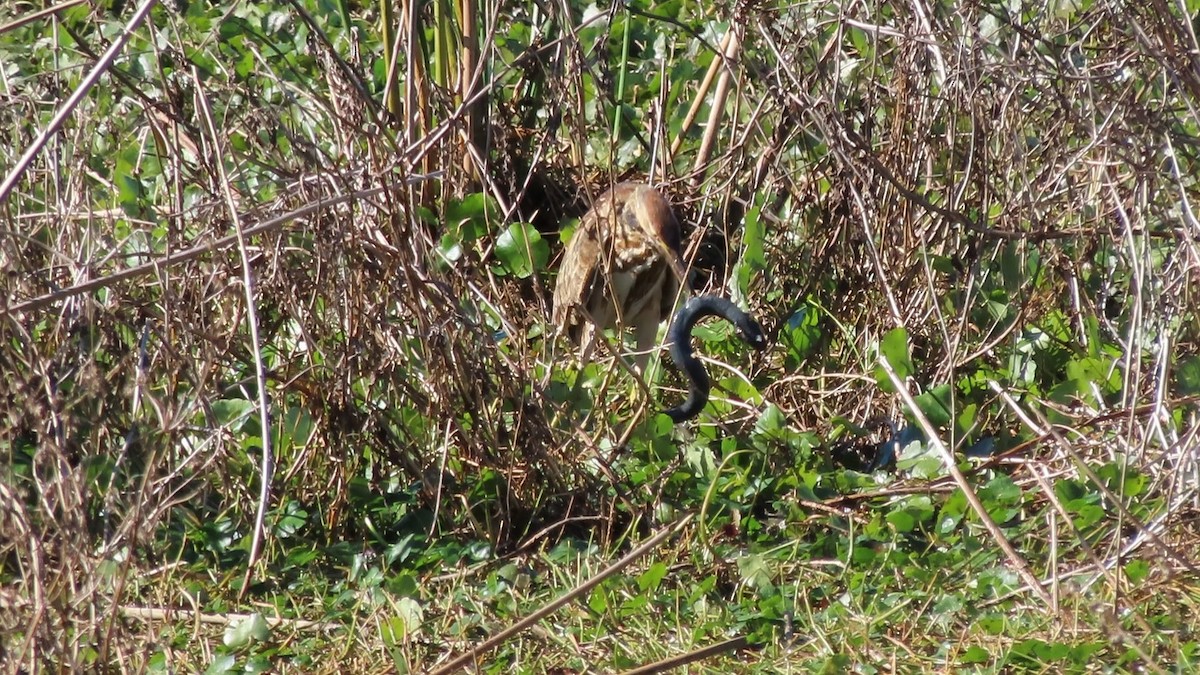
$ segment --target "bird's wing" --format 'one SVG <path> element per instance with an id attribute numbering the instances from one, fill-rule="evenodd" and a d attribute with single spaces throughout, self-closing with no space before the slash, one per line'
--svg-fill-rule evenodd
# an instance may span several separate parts
<path id="1" fill-rule="evenodd" d="M 598 278 L 597 273 L 602 263 L 601 257 L 604 253 L 600 241 L 600 217 L 610 217 L 612 210 L 612 201 L 601 199 L 581 220 L 567 246 L 555 285 L 552 321 L 561 330 L 567 330 L 577 323 L 576 307 L 587 307 Z"/>

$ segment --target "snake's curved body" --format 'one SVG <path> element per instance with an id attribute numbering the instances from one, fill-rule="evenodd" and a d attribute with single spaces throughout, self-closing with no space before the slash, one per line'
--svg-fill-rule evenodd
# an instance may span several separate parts
<path id="1" fill-rule="evenodd" d="M 690 299 L 675 315 L 668 334 L 671 344 L 669 352 L 672 360 L 684 373 L 689 381 L 689 395 L 682 405 L 664 411 L 676 424 L 696 417 L 708 402 L 711 386 L 706 370 L 701 362 L 694 356 L 691 341 L 692 329 L 699 320 L 708 316 L 718 316 L 727 320 L 737 328 L 742 339 L 753 348 L 760 351 L 766 348 L 767 340 L 763 329 L 755 319 L 728 300 L 715 296 L 698 296 Z"/>

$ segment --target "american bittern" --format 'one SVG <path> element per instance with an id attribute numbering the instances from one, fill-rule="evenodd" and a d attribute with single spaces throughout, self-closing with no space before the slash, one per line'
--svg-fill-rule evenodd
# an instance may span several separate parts
<path id="1" fill-rule="evenodd" d="M 643 374 L 656 341 L 659 324 L 669 316 L 685 274 L 680 259 L 680 228 L 668 201 L 652 187 L 636 183 L 620 183 L 598 199 L 582 220 L 566 250 L 555 289 L 552 321 L 581 345 L 582 359 L 589 359 L 597 328 L 634 328 L 637 347 L 635 362 L 638 372 Z M 670 330 L 671 358 L 689 379 L 689 396 L 683 405 L 665 411 L 676 423 L 696 417 L 707 402 L 711 387 L 703 365 L 692 354 L 691 331 L 695 323 L 705 316 L 722 316 L 735 325 L 746 342 L 758 350 L 766 347 L 766 339 L 757 321 L 728 301 L 711 295 L 691 299 L 677 314 Z"/>
<path id="2" fill-rule="evenodd" d="M 681 283 L 687 277 L 679 258 L 681 231 L 669 203 L 655 188 L 640 183 L 619 183 L 599 198 L 581 221 L 566 249 L 554 293 L 553 323 L 580 344 L 583 360 L 590 358 L 597 328 L 634 328 L 637 353 L 634 360 L 637 370 L 644 374 L 660 323 L 670 315 Z"/>

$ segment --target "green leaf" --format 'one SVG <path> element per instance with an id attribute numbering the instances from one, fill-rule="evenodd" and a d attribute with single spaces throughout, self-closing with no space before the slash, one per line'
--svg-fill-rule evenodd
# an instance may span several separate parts
<path id="1" fill-rule="evenodd" d="M 978 406 L 974 402 L 966 405 L 960 405 L 957 410 L 957 416 L 955 423 L 957 429 L 960 436 L 967 435 L 976 421 L 978 414 Z"/>
<path id="2" fill-rule="evenodd" d="M 1144 560 L 1136 559 L 1131 561 L 1124 566 L 1124 572 L 1129 581 L 1135 584 L 1139 583 L 1147 577 L 1150 571 L 1150 564 Z"/>
<path id="3" fill-rule="evenodd" d="M 289 406 L 284 411 L 278 426 L 278 434 L 276 438 L 277 446 L 282 449 L 286 448 L 306 445 L 315 435 L 316 423 L 307 410 L 298 406 Z"/>
<path id="4" fill-rule="evenodd" d="M 574 219 L 560 226 L 559 233 L 559 238 L 564 248 L 570 241 L 578 227 L 580 220 L 578 219 Z"/>
<path id="5" fill-rule="evenodd" d="M 763 590 L 773 588 L 772 575 L 765 559 L 760 554 L 749 554 L 738 558 L 738 569 L 743 580 L 750 586 Z"/>
<path id="6" fill-rule="evenodd" d="M 949 398 L 951 390 L 948 384 L 938 386 L 915 397 L 915 401 L 922 412 L 934 426 L 941 427 L 948 425 L 951 420 L 951 407 Z"/>
<path id="7" fill-rule="evenodd" d="M 749 295 L 752 277 L 766 268 L 766 261 L 764 251 L 765 230 L 761 217 L 761 206 L 755 206 L 745 214 L 743 232 L 743 248 L 741 256 L 733 270 L 733 281 L 732 295 L 735 302 L 741 302 Z"/>
<path id="8" fill-rule="evenodd" d="M 986 634 L 994 636 L 1003 635 L 1007 630 L 1007 617 L 1001 614 L 990 614 L 981 616 L 975 619 L 975 626 L 981 630 Z"/>
<path id="9" fill-rule="evenodd" d="M 644 592 L 656 590 L 667 573 L 668 569 L 666 565 L 660 562 L 655 562 L 643 573 L 638 577 L 637 581 L 639 589 Z"/>
<path id="10" fill-rule="evenodd" d="M 423 608 L 418 601 L 410 597 L 402 597 L 397 600 L 394 605 L 396 612 L 383 626 L 383 638 L 386 643 L 390 637 L 394 643 L 400 642 L 406 637 L 415 633 L 420 627 L 423 621 Z"/>
<path id="11" fill-rule="evenodd" d="M 546 267 L 549 257 L 549 247 L 540 234 L 532 225 L 525 223 L 513 223 L 498 239 L 496 245 L 496 254 L 503 264 L 504 269 L 519 278 L 526 278 Z"/>
<path id="12" fill-rule="evenodd" d="M 942 615 L 952 615 L 961 611 L 964 606 L 963 598 L 959 595 L 945 595 L 935 603 L 932 609 L 935 614 Z"/>
<path id="13" fill-rule="evenodd" d="M 221 675 L 232 672 L 235 668 L 236 664 L 236 657 L 230 654 L 218 655 L 205 671 L 205 675 Z"/>
<path id="14" fill-rule="evenodd" d="M 239 622 L 232 624 L 226 628 L 223 638 L 223 642 L 227 647 L 237 648 L 245 646 L 251 643 L 264 641 L 269 637 L 270 631 L 266 621 L 260 614 L 254 613 Z"/>
<path id="15" fill-rule="evenodd" d="M 984 648 L 977 645 L 972 645 L 965 650 L 959 657 L 959 663 L 964 664 L 980 664 L 988 662 L 991 658 L 991 654 Z"/>
<path id="16" fill-rule="evenodd" d="M 889 512 L 885 517 L 886 521 L 899 533 L 905 533 L 913 531 L 916 526 L 916 521 L 911 514 L 903 510 Z"/>
<path id="17" fill-rule="evenodd" d="M 885 519 L 897 532 L 902 533 L 912 532 L 922 524 L 932 519 L 934 515 L 931 499 L 926 495 L 907 497 L 894 508 L 886 514 Z"/>
<path id="18" fill-rule="evenodd" d="M 607 611 L 609 606 L 605 593 L 602 587 L 596 587 L 589 596 L 588 603 L 589 608 L 596 614 L 601 615 Z"/>
<path id="19" fill-rule="evenodd" d="M 244 664 L 242 669 L 242 673 L 246 673 L 253 674 L 270 672 L 274 665 L 272 659 L 264 654 L 257 654 L 249 657 Z"/>
<path id="20" fill-rule="evenodd" d="M 913 477 L 921 479 L 930 479 L 942 476 L 947 472 L 942 458 L 933 445 L 919 442 L 913 442 L 903 447 L 897 460 L 897 470 L 910 473 Z"/>
<path id="21" fill-rule="evenodd" d="M 886 359 L 901 381 L 912 375 L 915 370 L 910 358 L 906 330 L 901 326 L 888 332 L 880 342 L 879 349 L 881 359 Z M 889 392 L 895 392 L 892 382 L 882 367 L 877 367 L 875 371 L 876 380 L 882 390 Z"/>
<path id="22" fill-rule="evenodd" d="M 1174 371 L 1174 378 L 1177 391 L 1180 395 L 1193 395 L 1200 394 L 1200 356 L 1191 356 L 1177 362 Z"/>
<path id="23" fill-rule="evenodd" d="M 761 206 L 756 206 L 746 214 L 743 233 L 744 249 L 740 260 L 756 271 L 765 269 L 767 265 L 764 250 L 765 228 L 761 219 Z"/>
<path id="24" fill-rule="evenodd" d="M 500 210 L 497 204 L 487 195 L 483 193 L 474 193 L 465 197 L 461 200 L 449 202 L 445 209 L 445 221 L 453 233 L 457 234 L 460 241 L 473 242 L 486 232 L 488 223 L 498 221 L 500 214 Z"/>
<path id="25" fill-rule="evenodd" d="M 1017 245 L 1011 242 L 1003 248 L 1001 256 L 1001 266 L 1004 288 L 1009 293 L 1016 293 L 1020 288 L 1024 280 L 1023 267 L 1020 260 Z"/>
<path id="26" fill-rule="evenodd" d="M 439 256 L 448 266 L 452 266 L 462 258 L 463 251 L 461 238 L 455 234 L 447 233 L 440 240 L 436 250 Z"/>
<path id="27" fill-rule="evenodd" d="M 961 490 L 956 490 L 941 507 L 935 529 L 938 534 L 949 535 L 959 526 L 967 510 L 968 503 L 965 496 Z"/>
<path id="28" fill-rule="evenodd" d="M 1148 480 L 1147 476 L 1134 469 L 1130 469 L 1125 474 L 1117 490 L 1122 495 L 1127 498 L 1137 497 L 1142 494 L 1147 486 Z"/>
<path id="29" fill-rule="evenodd" d="M 216 423 L 220 426 L 229 426 L 235 423 L 242 423 L 255 411 L 256 405 L 254 401 L 243 399 L 221 399 L 211 404 L 211 409 L 216 418 Z"/>
<path id="30" fill-rule="evenodd" d="M 773 403 L 769 403 L 763 411 L 756 423 L 755 428 L 756 434 L 771 434 L 783 430 L 786 425 L 786 416 L 782 410 L 778 406 Z"/>
<path id="31" fill-rule="evenodd" d="M 1066 373 L 1069 378 L 1080 382 L 1097 385 L 1103 393 L 1113 393 L 1120 390 L 1121 383 L 1120 374 L 1117 368 L 1113 367 L 1113 358 L 1102 357 L 1086 357 L 1069 360 L 1066 366 Z M 1086 391 L 1087 387 L 1080 387 L 1080 391 Z"/>
<path id="32" fill-rule="evenodd" d="M 1018 504 L 1022 494 L 1020 487 L 1008 475 L 1000 475 L 990 481 L 978 490 L 978 495 L 985 503 L 993 500 L 1002 504 Z"/>
<path id="33" fill-rule="evenodd" d="M 386 647 L 393 648 L 402 643 L 405 632 L 405 624 L 403 618 L 396 616 L 392 616 L 384 619 L 379 623 L 381 641 Z"/>
<path id="34" fill-rule="evenodd" d="M 787 349 L 787 361 L 790 368 L 796 367 L 816 350 L 821 338 L 817 309 L 806 303 L 794 313 L 783 326 L 778 339 Z"/>
<path id="35" fill-rule="evenodd" d="M 300 505 L 300 503 L 294 500 L 289 500 L 284 506 L 283 510 L 284 512 L 283 516 L 278 519 L 275 526 L 275 535 L 281 538 L 285 538 L 296 534 L 307 522 L 308 514 Z"/>
<path id="36" fill-rule="evenodd" d="M 1010 312 L 1010 302 L 1008 294 L 1003 289 L 994 289 L 984 294 L 985 300 L 985 308 L 993 321 L 1000 322 L 1007 318 Z"/>
<path id="37" fill-rule="evenodd" d="M 118 202 L 127 215 L 136 216 L 141 213 L 141 200 L 143 196 L 142 183 L 134 176 L 135 170 L 133 164 L 122 156 L 117 161 L 113 171 L 114 182 L 117 188 Z"/>

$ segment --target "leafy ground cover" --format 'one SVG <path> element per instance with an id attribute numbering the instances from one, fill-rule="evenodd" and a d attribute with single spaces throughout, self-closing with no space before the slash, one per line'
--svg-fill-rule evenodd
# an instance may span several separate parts
<path id="1" fill-rule="evenodd" d="M 0 659 L 10 671 L 549 672 L 1188 672 L 1198 668 L 1197 438 L 1200 230 L 1195 214 L 1200 56 L 1194 3 L 730 3 L 360 3 L 299 0 L 288 3 L 63 3 L 43 12 L 24 2 L 0 7 L 0 291 Z M 716 387 L 701 418 L 675 427 L 659 412 L 683 396 L 679 374 L 665 365 L 643 385 L 605 359 L 582 365 L 546 323 L 561 246 L 598 190 L 628 178 L 659 182 L 684 220 L 694 291 L 728 296 L 760 318 L 772 340 L 766 353 L 750 352 L 724 323 L 705 323 L 695 335 Z"/>

